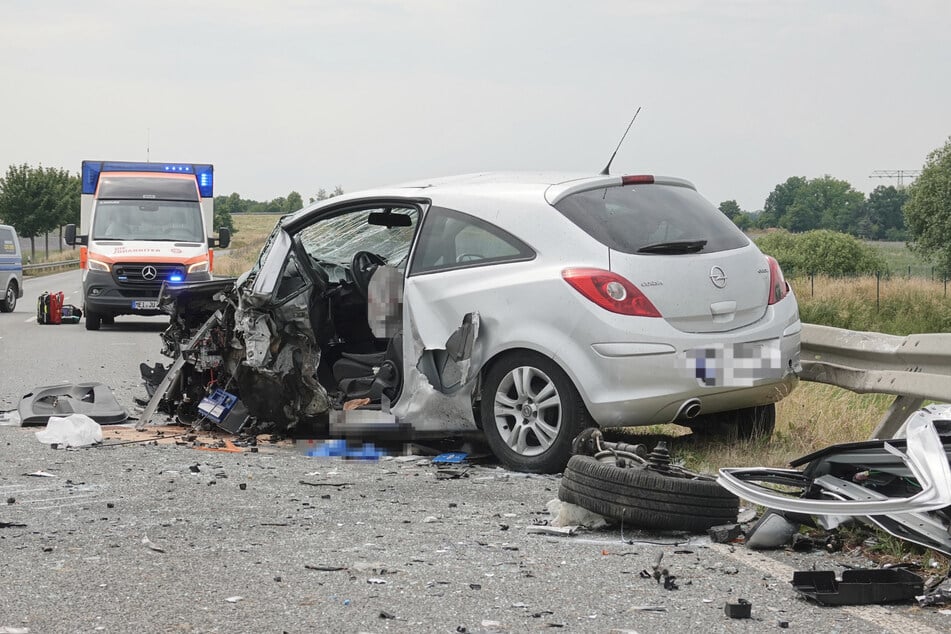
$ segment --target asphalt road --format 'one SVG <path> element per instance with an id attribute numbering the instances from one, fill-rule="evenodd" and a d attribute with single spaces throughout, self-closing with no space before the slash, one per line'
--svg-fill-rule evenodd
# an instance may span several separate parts
<path id="1" fill-rule="evenodd" d="M 35 440 L 33 428 L 0 427 L 0 632 L 454 632 L 563 630 L 591 632 L 756 632 L 779 629 L 781 621 L 798 632 L 943 632 L 951 628 L 951 616 L 913 606 L 822 608 L 798 598 L 789 584 L 793 570 L 864 566 L 869 562 L 840 554 L 757 553 L 710 543 L 706 538 L 638 532 L 620 527 L 563 538 L 532 534 L 532 526 L 549 518 L 545 505 L 557 495 L 558 477 L 522 476 L 489 465 L 473 467 L 458 479 L 441 479 L 428 458 L 391 457 L 377 462 L 349 462 L 312 458 L 290 445 L 262 445 L 257 453 L 212 453 L 184 443 L 124 443 L 108 428 L 104 445 L 88 449 L 57 451 Z M 26 296 L 15 313 L 0 315 L 0 410 L 10 409 L 34 385 L 97 380 L 113 386 L 121 403 L 132 409 L 131 396 L 140 393 L 137 363 L 158 361 L 160 319 L 126 319 L 92 334 L 79 325 L 40 326 L 31 321 L 35 298 L 41 290 L 63 290 L 76 303 L 77 272 L 28 281 Z M 660 553 L 679 588 L 671 591 L 639 574 L 650 568 Z M 752 603 L 752 620 L 729 620 L 722 607 L 743 597 Z"/>

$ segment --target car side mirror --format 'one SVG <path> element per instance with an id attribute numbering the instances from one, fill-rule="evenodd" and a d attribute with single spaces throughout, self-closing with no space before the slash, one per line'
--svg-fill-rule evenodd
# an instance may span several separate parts
<path id="1" fill-rule="evenodd" d="M 230 243 L 231 234 L 230 229 L 225 227 L 220 227 L 218 231 L 218 235 L 217 244 L 218 248 L 224 249 L 228 247 Z"/>
<path id="2" fill-rule="evenodd" d="M 76 234 L 76 224 L 67 224 L 64 228 L 64 240 L 66 244 L 71 246 L 80 245 L 86 245 L 86 236 Z"/>

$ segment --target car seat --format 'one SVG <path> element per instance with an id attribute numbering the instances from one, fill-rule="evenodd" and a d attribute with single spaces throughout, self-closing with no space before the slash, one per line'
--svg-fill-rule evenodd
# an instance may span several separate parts
<path id="1" fill-rule="evenodd" d="M 390 338 L 386 351 L 366 354 L 344 352 L 341 359 L 334 363 L 332 369 L 333 375 L 344 400 L 367 398 L 378 402 L 385 394 L 390 401 L 394 401 L 399 395 L 402 385 L 402 333 Z"/>
<path id="2" fill-rule="evenodd" d="M 402 274 L 396 267 L 385 265 L 378 268 L 371 277 L 368 290 L 368 321 L 373 335 L 380 339 L 387 339 L 387 345 L 385 351 L 372 353 L 357 353 L 343 352 L 341 358 L 332 365 L 332 374 L 344 400 L 367 398 L 377 402 L 384 395 L 392 401 L 398 397 L 402 386 L 403 351 L 402 346 Z"/>

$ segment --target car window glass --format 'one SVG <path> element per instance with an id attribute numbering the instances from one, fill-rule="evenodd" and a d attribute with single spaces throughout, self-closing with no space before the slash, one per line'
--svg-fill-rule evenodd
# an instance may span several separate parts
<path id="1" fill-rule="evenodd" d="M 393 226 L 371 225 L 368 221 L 371 213 L 378 214 L 385 213 L 383 208 L 375 208 L 352 211 L 321 220 L 301 230 L 298 235 L 302 247 L 313 259 L 324 262 L 348 266 L 355 252 L 368 251 L 383 256 L 392 266 L 399 266 L 407 255 L 414 234 L 418 216 L 418 210 L 414 208 L 389 208 L 389 213 L 404 215 L 410 218 L 410 226 Z"/>
<path id="2" fill-rule="evenodd" d="M 433 208 L 427 215 L 421 230 L 418 248 L 411 269 L 410 274 L 531 259 L 536 254 L 528 245 L 509 233 L 496 226 L 464 213 L 442 208 Z"/>
<path id="3" fill-rule="evenodd" d="M 590 235 L 610 248 L 627 253 L 637 253 L 639 249 L 648 245 L 676 241 L 705 240 L 704 253 L 740 248 L 749 244 L 749 240 L 727 217 L 696 191 L 688 187 L 653 184 L 640 186 L 613 187 L 580 192 L 569 196 L 555 205 L 556 209 Z"/>
<path id="4" fill-rule="evenodd" d="M 300 269 L 295 255 L 292 252 L 289 256 L 280 280 L 276 298 L 278 302 L 285 300 L 294 294 L 306 285 L 306 281 Z"/>
<path id="5" fill-rule="evenodd" d="M 10 229 L 2 228 L 4 229 L 0 229 L 0 253 L 16 253 L 16 246 L 14 242 L 13 233 Z"/>

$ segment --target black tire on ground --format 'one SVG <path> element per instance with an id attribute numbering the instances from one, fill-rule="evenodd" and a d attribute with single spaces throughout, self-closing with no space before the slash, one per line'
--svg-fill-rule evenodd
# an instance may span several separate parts
<path id="1" fill-rule="evenodd" d="M 0 312 L 9 313 L 14 311 L 17 301 L 17 290 L 14 282 L 10 282 L 5 290 L 3 297 L 0 300 Z"/>
<path id="2" fill-rule="evenodd" d="M 541 354 L 529 351 L 518 351 L 503 356 L 490 367 L 484 378 L 481 391 L 480 417 L 487 442 L 495 455 L 505 467 L 516 471 L 539 473 L 556 473 L 563 470 L 571 454 L 571 444 L 576 435 L 590 424 L 590 416 L 577 390 L 568 376 L 555 362 Z"/>
<path id="3" fill-rule="evenodd" d="M 561 482 L 558 495 L 561 500 L 580 506 L 596 513 L 622 521 L 627 525 L 650 529 L 675 530 L 701 532 L 712 526 L 736 522 L 739 500 L 714 481 L 678 478 L 639 468 L 620 468 L 610 463 L 603 463 L 590 456 L 577 455 L 570 458 Z"/>
<path id="4" fill-rule="evenodd" d="M 85 317 L 85 329 L 88 331 L 96 331 L 100 329 L 102 318 L 98 313 L 86 312 Z"/>
<path id="5" fill-rule="evenodd" d="M 689 426 L 696 434 L 709 437 L 718 436 L 733 440 L 769 439 L 775 429 L 775 404 L 768 404 L 731 411 L 703 415 L 689 422 Z"/>

